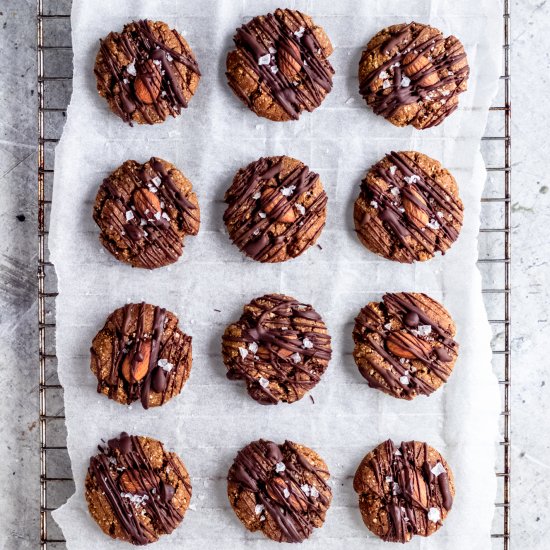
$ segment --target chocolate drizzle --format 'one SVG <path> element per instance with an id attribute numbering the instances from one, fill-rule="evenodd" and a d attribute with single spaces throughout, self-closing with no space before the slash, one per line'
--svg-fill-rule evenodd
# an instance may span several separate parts
<path id="1" fill-rule="evenodd" d="M 256 17 L 238 29 L 234 38 L 236 50 L 229 53 L 227 77 L 229 85 L 240 98 L 255 111 L 255 100 L 263 94 L 268 94 L 280 107 L 286 115 L 286 119 L 298 119 L 303 110 L 311 111 L 318 107 L 332 87 L 332 78 L 334 71 L 326 57 L 332 53 L 324 51 L 315 33 L 310 19 L 298 11 L 277 9 L 273 14 Z M 256 82 L 258 87 L 252 94 L 248 88 L 251 81 Z M 240 70 L 231 70 L 234 57 Z M 290 62 L 291 71 L 286 71 L 285 62 Z M 261 115 L 269 117 L 268 113 L 259 112 Z"/>
<path id="2" fill-rule="evenodd" d="M 127 161 L 118 169 L 104 180 L 98 192 L 93 214 L 94 219 L 102 231 L 100 238 L 105 247 L 119 259 L 130 263 L 136 267 L 152 269 L 174 263 L 183 253 L 183 239 L 185 235 L 197 235 L 200 224 L 200 211 L 190 183 L 171 164 L 153 156 L 146 164 L 140 164 L 135 161 Z"/>
<path id="3" fill-rule="evenodd" d="M 272 530 L 264 533 L 280 542 L 302 542 L 310 536 L 315 526 L 320 526 L 323 522 L 332 497 L 331 489 L 327 483 L 329 472 L 318 468 L 300 449 L 298 445 L 287 440 L 281 446 L 270 441 L 260 440 L 249 444 L 239 452 L 228 474 L 228 494 L 232 503 L 238 510 L 240 498 L 249 501 L 242 493 L 252 493 L 256 506 L 260 508 L 262 517 L 255 518 L 256 529 L 261 528 L 269 522 L 275 522 L 276 535 Z"/>
<path id="4" fill-rule="evenodd" d="M 448 380 L 457 357 L 458 345 L 453 339 L 454 333 L 454 326 L 447 312 L 436 302 L 424 294 L 390 293 L 383 296 L 383 303 L 371 303 L 364 307 L 356 318 L 353 336 L 356 345 L 354 355 L 361 374 L 368 382 L 369 386 L 383 391 L 393 396 L 411 400 L 418 395 L 430 395 L 442 384 Z"/>
<path id="5" fill-rule="evenodd" d="M 98 448 L 101 453 L 91 458 L 86 483 L 88 499 L 93 498 L 93 491 L 100 491 L 108 503 L 124 535 L 124 539 L 135 545 L 144 545 L 157 540 L 159 534 L 170 534 L 181 522 L 191 496 L 191 488 L 188 475 L 182 463 L 174 453 L 167 453 L 159 442 L 141 437 L 131 436 L 123 432 L 118 438 L 109 440 L 106 446 Z M 150 441 L 159 445 L 162 452 L 161 465 L 151 463 Z M 168 468 L 171 472 L 171 479 L 176 481 L 176 488 L 168 480 Z M 114 536 L 113 530 L 109 535 Z"/>
<path id="6" fill-rule="evenodd" d="M 177 320 L 173 314 L 160 307 L 142 304 L 128 304 L 113 313 L 109 318 L 102 332 L 97 335 L 91 350 L 92 369 L 98 377 L 97 393 L 105 393 L 110 398 L 119 400 L 121 390 L 126 396 L 126 402 L 131 403 L 139 399 L 145 410 L 149 408 L 152 393 L 156 395 L 155 404 L 161 405 L 180 392 L 188 376 L 191 362 L 191 337 L 184 334 L 176 327 Z M 108 371 L 105 377 L 101 376 L 106 367 L 101 349 L 95 347 L 104 344 L 103 331 L 109 333 L 111 347 L 108 357 Z M 147 366 L 144 374 L 137 379 L 135 377 L 139 367 L 145 361 Z M 129 365 L 130 381 L 123 375 L 123 366 L 126 360 Z M 161 359 L 171 367 L 167 370 L 158 364 Z M 170 323 L 170 330 L 168 335 L 165 331 Z M 148 358 L 144 351 L 147 346 Z"/>
<path id="7" fill-rule="evenodd" d="M 375 499 L 382 510 L 375 517 L 383 520 L 371 522 L 370 511 L 362 513 L 367 526 L 385 541 L 406 543 L 415 535 L 427 536 L 439 528 L 452 507 L 454 490 L 449 479 L 453 477 L 450 469 L 439 453 L 424 443 L 412 441 L 403 443 L 397 448 L 392 440 L 388 440 L 377 447 L 364 458 L 355 475 L 354 482 L 354 489 L 360 496 L 360 505 L 370 503 Z"/>
<path id="8" fill-rule="evenodd" d="M 96 63 L 95 72 L 100 93 L 106 97 L 115 113 L 132 126 L 133 119 L 151 124 L 164 121 L 169 114 L 173 116 L 179 115 L 182 108 L 186 108 L 200 77 L 200 72 L 191 49 L 179 34 L 165 26 L 157 29 L 159 23 L 153 23 L 147 20 L 140 20 L 126 25 L 121 33 L 112 33 L 104 40 L 100 40 L 100 50 Z M 126 64 L 121 64 L 121 59 L 126 60 Z"/>
<path id="9" fill-rule="evenodd" d="M 361 184 L 361 192 L 355 206 L 354 218 L 356 229 L 363 243 L 377 253 L 398 261 L 410 263 L 431 258 L 437 252 L 445 253 L 458 237 L 463 221 L 463 206 L 456 189 L 444 187 L 442 183 L 423 169 L 423 157 L 437 168 L 441 169 L 439 162 L 414 152 L 392 152 L 373 166 Z M 395 242 L 388 244 L 388 234 L 394 237 Z"/>
<path id="10" fill-rule="evenodd" d="M 297 160 L 286 157 L 270 157 L 259 159 L 238 172 L 231 186 L 226 193 L 225 200 L 229 204 L 223 216 L 231 239 L 244 253 L 255 260 L 263 262 L 274 262 L 297 256 L 316 242 L 324 226 L 326 213 L 327 197 L 319 181 L 319 176 Z"/>
<path id="11" fill-rule="evenodd" d="M 248 393 L 261 404 L 276 404 L 280 400 L 292 402 L 300 398 L 317 384 L 328 365 L 331 355 L 331 339 L 321 318 L 310 305 L 302 304 L 293 298 L 276 294 L 271 294 L 255 299 L 246 307 L 239 322 L 228 327 L 223 337 L 223 356 L 228 370 L 227 377 L 232 380 L 242 379 L 246 381 Z"/>
<path id="12" fill-rule="evenodd" d="M 421 129 L 429 128 L 438 125 L 458 107 L 458 94 L 466 90 L 469 68 L 462 44 L 453 36 L 446 38 L 436 29 L 415 23 L 390 28 L 391 38 L 379 45 L 365 51 L 361 63 L 370 61 L 374 56 L 380 56 L 385 60 L 369 73 L 365 74 L 360 70 L 360 92 L 377 115 L 381 115 L 400 125 L 397 117 L 402 114 L 407 117 L 403 121 Z M 417 103 L 421 108 L 404 113 L 404 108 Z"/>

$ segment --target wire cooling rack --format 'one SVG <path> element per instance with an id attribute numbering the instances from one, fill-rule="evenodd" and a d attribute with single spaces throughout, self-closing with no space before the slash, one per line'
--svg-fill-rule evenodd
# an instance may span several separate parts
<path id="1" fill-rule="evenodd" d="M 74 489 L 66 443 L 62 389 L 58 381 L 55 348 L 55 312 L 56 280 L 54 268 L 48 257 L 48 228 L 52 194 L 54 150 L 62 131 L 72 87 L 72 53 L 70 43 L 70 16 L 71 0 L 37 0 L 38 128 L 39 132 L 38 153 L 38 299 L 40 443 L 40 550 L 60 550 L 66 548 L 62 534 L 51 516 L 51 512 L 65 502 Z M 511 184 L 511 117 L 509 55 L 510 23 L 509 0 L 504 0 L 503 23 L 503 73 L 501 77 L 499 93 L 490 112 L 486 135 L 483 139 L 482 149 L 488 170 L 488 177 L 482 201 L 482 226 L 479 245 L 479 266 L 482 273 L 484 298 L 493 331 L 493 367 L 500 383 L 503 407 L 501 414 L 499 451 L 496 472 L 498 487 L 492 533 L 492 548 L 508 550 L 510 543 L 510 410 L 511 358 L 510 354 Z"/>

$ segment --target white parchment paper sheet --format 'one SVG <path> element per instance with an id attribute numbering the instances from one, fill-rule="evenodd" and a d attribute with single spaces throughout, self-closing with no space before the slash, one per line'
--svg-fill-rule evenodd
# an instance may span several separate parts
<path id="1" fill-rule="evenodd" d="M 177 547 L 196 549 L 276 548 L 276 544 L 245 530 L 231 510 L 226 495 L 226 473 L 238 448 L 259 437 L 281 441 L 287 438 L 313 447 L 326 459 L 333 477 L 334 499 L 325 523 L 304 546 L 321 549 L 389 548 L 363 527 L 351 479 L 363 455 L 386 438 L 426 440 L 445 455 L 456 474 L 457 494 L 452 513 L 436 536 L 411 542 L 409 548 L 488 550 L 495 492 L 494 463 L 499 401 L 497 383 L 491 368 L 490 335 L 476 266 L 481 194 L 486 176 L 479 146 L 499 74 L 501 5 L 497 0 L 326 0 L 289 2 L 201 0 L 73 0 L 74 91 L 63 136 L 56 153 L 56 171 L 50 245 L 59 280 L 57 307 L 57 349 L 60 379 L 64 387 L 69 449 L 77 493 L 54 516 L 62 527 L 70 550 L 123 548 L 128 545 L 109 540 L 89 517 L 82 490 L 88 462 L 101 439 L 116 436 L 121 430 L 154 436 L 179 453 L 189 469 L 193 486 L 192 504 L 181 527 L 155 545 L 158 550 Z M 437 158 L 456 175 L 465 205 L 465 222 L 460 238 L 447 255 L 419 265 L 401 265 L 376 257 L 360 245 L 353 231 L 352 208 L 364 172 L 388 151 L 414 149 Z M 284 5 L 310 13 L 333 40 L 334 89 L 321 108 L 293 123 L 274 123 L 257 117 L 242 106 L 225 84 L 224 69 L 234 30 L 251 16 L 267 12 Z M 460 109 L 439 128 L 421 132 L 408 128 L 396 128 L 371 112 L 358 94 L 357 67 L 363 46 L 381 27 L 411 20 L 430 23 L 464 41 L 472 70 L 467 93 L 461 96 Z M 333 339 L 334 357 L 325 376 L 309 397 L 295 404 L 262 407 L 248 397 L 243 384 L 227 381 L 219 349 L 224 326 L 239 317 L 243 305 L 255 296 L 280 290 L 313 305 L 325 318 Z M 176 265 L 150 272 L 123 266 L 102 249 L 91 214 L 93 199 L 103 178 L 126 159 L 146 160 L 154 154 L 175 163 L 193 182 L 203 214 L 199 237 L 187 239 L 183 258 Z M 389 291 L 424 291 L 445 304 L 457 322 L 460 357 L 449 383 L 430 397 L 404 403 L 367 387 L 351 357 L 353 319 L 363 305 Z M 329 197 L 328 222 L 318 244 L 300 258 L 280 265 L 263 265 L 247 260 L 229 241 L 222 222 L 223 194 L 237 169 L 261 155 L 294 155 L 320 173 Z M 134 18 L 162 19 L 184 33 L 197 56 L 203 75 L 197 94 L 181 117 L 154 127 L 126 127 L 96 94 L 93 67 L 99 39 Z M 183 393 L 163 407 L 144 411 L 139 404 L 126 408 L 96 393 L 96 381 L 89 369 L 89 345 L 109 313 L 129 300 L 156 303 L 177 313 L 184 330 L 193 336 L 193 370 Z"/>

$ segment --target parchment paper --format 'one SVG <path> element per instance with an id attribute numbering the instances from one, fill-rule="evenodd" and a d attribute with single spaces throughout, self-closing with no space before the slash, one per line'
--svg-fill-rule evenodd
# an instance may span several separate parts
<path id="1" fill-rule="evenodd" d="M 77 493 L 54 516 L 62 527 L 70 550 L 123 548 L 128 545 L 108 540 L 89 516 L 82 490 L 88 462 L 101 439 L 117 435 L 121 430 L 156 437 L 180 454 L 189 469 L 193 486 L 192 504 L 180 528 L 156 544 L 154 548 L 221 549 L 277 547 L 261 535 L 248 533 L 231 510 L 226 495 L 226 473 L 239 447 L 260 437 L 281 441 L 287 438 L 313 447 L 326 459 L 332 473 L 334 498 L 325 523 L 304 546 L 319 549 L 390 548 L 371 534 L 362 523 L 351 479 L 363 455 L 383 440 L 425 440 L 442 452 L 454 470 L 457 486 L 456 502 L 443 528 L 430 539 L 416 538 L 407 548 L 488 550 L 495 492 L 494 462 L 499 402 L 497 382 L 491 370 L 490 331 L 482 301 L 480 276 L 476 267 L 481 194 L 486 175 L 479 149 L 490 103 L 496 91 L 500 59 L 500 3 L 496 0 L 324 0 L 291 2 L 200 0 L 73 0 L 74 91 L 62 140 L 56 151 L 56 171 L 50 245 L 59 280 L 57 307 L 57 347 L 60 380 L 64 387 L 69 449 Z M 402 265 L 379 258 L 361 246 L 353 231 L 352 208 L 364 172 L 388 151 L 414 149 L 439 159 L 457 178 L 465 205 L 465 223 L 459 240 L 446 256 L 416 265 Z M 234 30 L 251 16 L 281 7 L 301 8 L 326 29 L 336 48 L 331 61 L 336 70 L 333 90 L 320 108 L 293 123 L 274 123 L 257 117 L 242 106 L 225 84 L 224 66 Z M 429 23 L 463 40 L 472 70 L 467 93 L 462 95 L 459 110 L 440 127 L 421 132 L 408 128 L 396 128 L 371 112 L 358 94 L 357 67 L 363 46 L 383 26 L 412 20 Z M 243 384 L 227 381 L 219 349 L 224 326 L 239 317 L 243 305 L 255 296 L 279 290 L 311 304 L 323 315 L 333 339 L 334 359 L 313 394 L 315 404 L 307 397 L 292 405 L 260 406 L 248 397 Z M 147 160 L 154 154 L 175 163 L 193 182 L 203 214 L 199 237 L 188 238 L 183 257 L 176 265 L 150 272 L 120 264 L 102 249 L 91 214 L 93 198 L 103 178 L 126 159 Z M 368 301 L 380 299 L 385 291 L 424 291 L 447 306 L 457 323 L 461 354 L 449 383 L 430 397 L 405 403 L 369 388 L 353 363 L 351 331 L 355 315 Z M 299 158 L 320 174 L 329 197 L 328 222 L 318 244 L 295 261 L 266 266 L 246 259 L 229 241 L 222 221 L 223 195 L 237 169 L 260 156 L 285 154 Z M 185 35 L 197 55 L 203 76 L 197 93 L 181 117 L 154 127 L 128 127 L 109 111 L 96 92 L 93 65 L 99 39 L 134 18 L 163 19 Z M 110 312 L 130 300 L 160 304 L 178 314 L 182 328 L 193 337 L 193 370 L 183 393 L 163 407 L 144 411 L 139 404 L 126 408 L 96 393 L 96 380 L 89 368 L 89 343 Z"/>

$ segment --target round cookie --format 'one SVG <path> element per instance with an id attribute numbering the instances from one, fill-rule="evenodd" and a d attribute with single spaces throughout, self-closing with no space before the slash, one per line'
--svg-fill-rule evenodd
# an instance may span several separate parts
<path id="1" fill-rule="evenodd" d="M 200 78 L 200 72 L 194 54 L 185 39 L 175 30 L 170 29 L 166 23 L 141 20 L 126 24 L 121 32 L 112 32 L 104 39 L 100 41 L 100 48 L 96 57 L 94 70 L 99 94 L 106 99 L 111 110 L 127 123 L 152 124 L 164 122 L 169 114 L 174 117 L 180 114 L 182 108 L 186 108 L 198 85 Z"/>
<path id="2" fill-rule="evenodd" d="M 428 396 L 447 381 L 453 370 L 458 354 L 458 345 L 453 339 L 456 332 L 455 325 L 449 313 L 437 302 L 424 294 L 416 293 L 390 293 L 383 296 L 383 302 L 371 302 L 363 308 L 355 320 L 353 335 L 355 346 L 353 355 L 360 372 L 370 386 L 395 397 L 410 400 L 420 395 Z"/>
<path id="3" fill-rule="evenodd" d="M 171 533 L 180 524 L 189 505 L 192 490 L 188 473 L 181 459 L 175 453 L 166 451 L 161 442 L 148 437 L 138 436 L 131 436 L 123 432 L 118 438 L 109 440 L 107 444 L 99 447 L 100 453 L 91 458 L 85 483 L 85 495 L 91 515 L 105 533 L 113 538 L 128 542 L 134 545 L 145 545 L 158 540 L 160 536 Z"/>
<path id="4" fill-rule="evenodd" d="M 332 88 L 332 78 L 334 71 L 328 60 L 333 51 L 332 45 L 324 30 L 315 24 L 309 16 L 297 11 L 286 9 L 277 9 L 274 13 L 256 17 L 238 29 L 234 37 L 235 49 L 228 53 L 226 63 L 228 84 L 237 96 L 257 115 L 275 121 L 297 120 L 304 110 L 312 111 L 319 106 Z"/>
<path id="5" fill-rule="evenodd" d="M 231 505 L 237 516 L 250 532 L 261 530 L 266 537 L 278 542 L 299 543 L 310 537 L 314 528 L 322 526 L 332 499 L 332 491 L 327 482 L 330 476 L 326 464 L 318 454 L 307 447 L 288 441 L 279 445 L 270 441 L 260 440 L 249 444 L 238 453 L 228 473 L 228 495 Z"/>
<path id="6" fill-rule="evenodd" d="M 144 164 L 131 160 L 126 161 L 103 181 L 96 196 L 93 211 L 93 218 L 101 230 L 100 240 L 104 247 L 119 260 L 135 267 L 152 269 L 168 265 L 177 261 L 183 252 L 183 243 L 185 235 L 197 235 L 200 224 L 200 211 L 196 195 L 193 191 L 191 182 L 172 164 L 159 158 L 154 157 Z"/>
<path id="7" fill-rule="evenodd" d="M 362 182 L 360 193 L 354 205 L 354 220 L 356 232 L 362 244 L 372 251 L 388 259 L 405 263 L 430 260 L 437 252 L 445 253 L 458 237 L 463 223 L 463 204 L 459 196 L 457 183 L 451 173 L 437 161 L 420 152 L 391 152 L 371 168 Z"/>
<path id="8" fill-rule="evenodd" d="M 452 506 L 455 493 L 454 479 L 451 469 L 440 453 L 425 443 L 413 441 L 401 443 L 398 449 L 392 440 L 387 440 L 365 456 L 355 474 L 353 485 L 355 490 L 359 495 L 359 506 L 365 526 L 384 541 L 402 543 L 409 542 L 414 535 L 430 536 L 440 528 Z"/>
<path id="9" fill-rule="evenodd" d="M 269 294 L 256 299 L 246 306 L 240 319 L 226 328 L 222 340 L 222 356 L 227 369 L 227 377 L 231 380 L 245 380 L 250 397 L 262 404 L 276 404 L 280 401 L 290 403 L 300 399 L 319 382 L 328 365 L 331 355 L 331 340 L 324 322 L 317 312 L 309 305 L 303 304 L 291 297 L 278 294 Z"/>
<path id="10" fill-rule="evenodd" d="M 412 125 L 419 130 L 439 125 L 443 120 L 457 109 L 459 94 L 466 91 L 469 72 L 467 57 L 461 42 L 454 36 L 445 37 L 438 29 L 422 24 L 413 22 L 409 24 L 400 24 L 391 26 L 382 30 L 371 39 L 362 55 L 359 66 L 360 92 L 376 114 L 383 116 L 396 126 Z"/>
<path id="11" fill-rule="evenodd" d="M 178 326 L 178 318 L 172 313 L 158 306 L 143 303 L 139 304 L 128 304 L 114 311 L 108 318 L 104 326 L 94 338 L 91 348 L 91 369 L 98 380 L 97 391 L 122 404 L 131 404 L 139 399 L 145 409 L 161 405 L 180 393 L 189 376 L 192 364 L 192 338 L 181 331 Z"/>
<path id="12" fill-rule="evenodd" d="M 324 227 L 326 219 L 327 196 L 319 177 L 300 161 L 286 156 L 261 158 L 238 171 L 225 195 L 225 200 L 228 206 L 224 214 L 224 219 L 230 238 L 248 257 L 261 262 L 281 262 L 298 256 L 316 242 Z"/>

